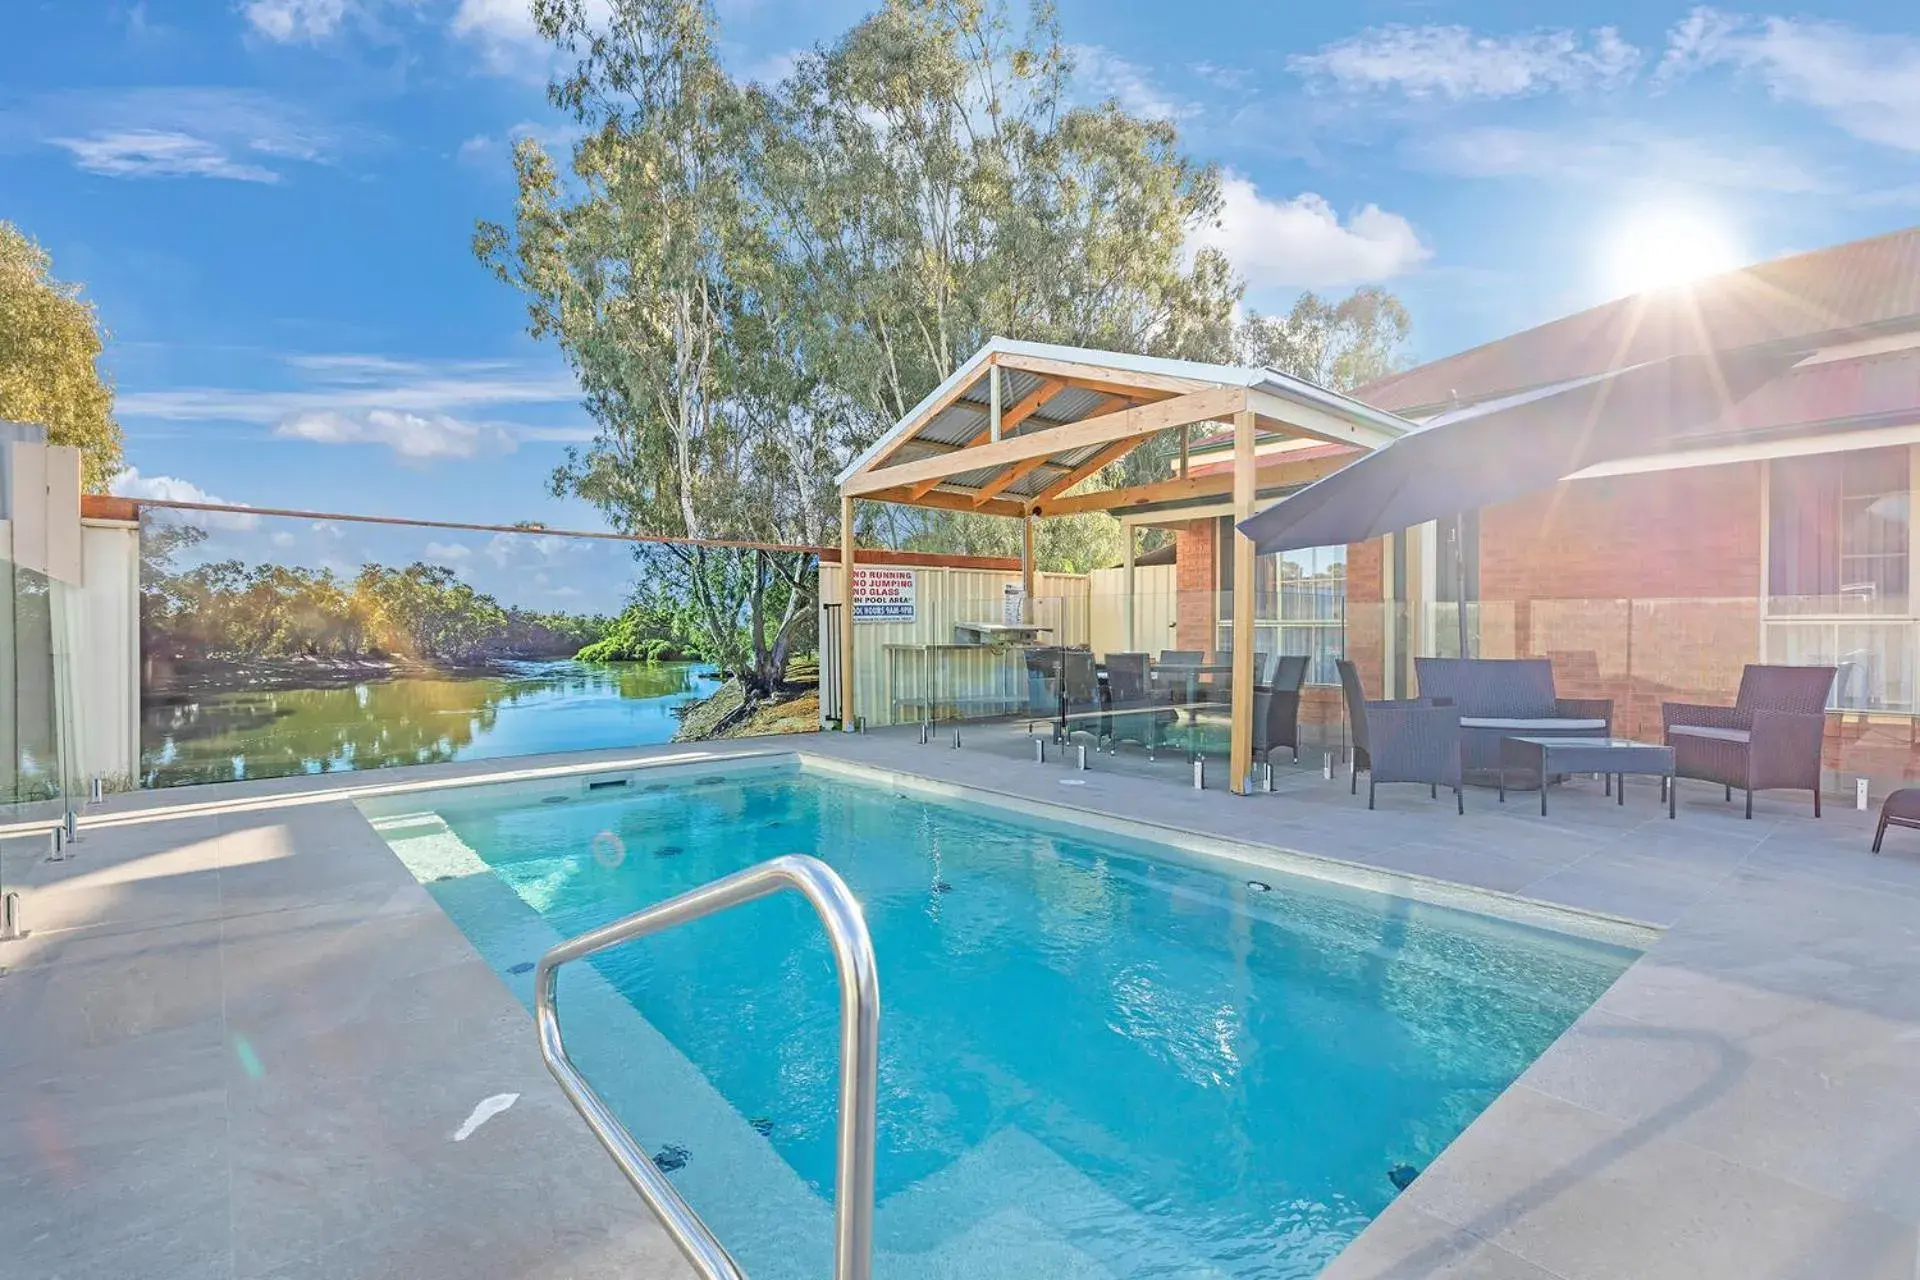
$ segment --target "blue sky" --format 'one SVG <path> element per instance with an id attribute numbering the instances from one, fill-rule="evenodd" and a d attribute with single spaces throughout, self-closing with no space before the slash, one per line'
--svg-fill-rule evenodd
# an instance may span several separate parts
<path id="1" fill-rule="evenodd" d="M 63 276 L 83 281 L 113 333 L 109 358 L 132 467 L 125 491 L 295 507 L 600 528 L 590 509 L 546 495 L 545 480 L 566 442 L 591 434 L 558 355 L 524 337 L 521 304 L 475 264 L 467 247 L 474 220 L 510 211 L 509 139 L 563 136 L 542 91 L 547 63 L 518 0 L 9 0 L 4 18 L 10 70 L 0 94 L 0 214 L 41 240 Z M 1862 3 L 1777 9 L 1693 9 L 1684 4 L 1352 3 L 1347 5 L 1061 0 L 1060 22 L 1077 51 L 1077 94 L 1176 119 L 1190 152 L 1227 170 L 1227 221 L 1210 235 L 1236 258 L 1259 308 L 1282 309 L 1303 286 L 1334 293 L 1380 281 L 1409 303 L 1417 357 L 1436 357 L 1617 295 L 1636 250 L 1628 232 L 1656 210 L 1683 210 L 1744 262 L 1920 222 L 1920 36 L 1911 4 Z M 868 7 L 858 3 L 721 0 L 726 57 L 741 75 L 773 75 L 797 49 L 834 37 Z"/>

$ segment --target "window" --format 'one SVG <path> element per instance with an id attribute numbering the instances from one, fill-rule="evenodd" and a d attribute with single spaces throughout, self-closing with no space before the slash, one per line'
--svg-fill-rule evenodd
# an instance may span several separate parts
<path id="1" fill-rule="evenodd" d="M 1910 470 L 1906 448 L 1890 448 L 1776 461 L 1772 466 L 1769 520 L 1769 614 L 1811 614 L 1906 613 L 1909 596 L 1911 521 Z"/>
<path id="2" fill-rule="evenodd" d="M 1269 654 L 1309 656 L 1307 681 L 1319 684 L 1338 684 L 1334 663 L 1344 655 L 1347 547 L 1334 546 L 1258 556 L 1255 573 L 1256 652 Z M 1234 522 L 1224 516 L 1216 524 L 1218 580 L 1218 649 L 1232 649 Z"/>
<path id="3" fill-rule="evenodd" d="M 1911 464 L 1908 448 L 1898 447 L 1773 461 L 1769 474 L 1766 658 L 1771 662 L 1834 665 L 1837 670 L 1832 705 L 1844 709 L 1911 711 L 1916 707 L 1916 676 L 1920 674 L 1920 624 L 1913 611 L 1912 573 L 1914 569 Z"/>

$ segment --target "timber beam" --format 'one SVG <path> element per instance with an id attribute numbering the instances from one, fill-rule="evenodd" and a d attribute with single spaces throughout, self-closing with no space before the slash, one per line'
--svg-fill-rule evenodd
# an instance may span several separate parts
<path id="1" fill-rule="evenodd" d="M 1150 507 L 1168 503 L 1231 495 L 1235 491 L 1232 471 L 1224 472 L 1036 501 L 1033 514 L 1051 517 L 1106 510 L 1120 516 L 1130 509 Z M 1338 470 L 1355 459 L 1354 453 L 1301 460 L 1263 459 L 1257 470 L 1256 484 L 1261 489 L 1310 483 Z"/>
<path id="2" fill-rule="evenodd" d="M 842 492 L 863 498 L 890 489 L 912 490 L 924 481 L 1071 452 L 1092 445 L 1108 445 L 1121 440 L 1149 435 L 1168 428 L 1225 417 L 1244 409 L 1248 397 L 1245 387 L 1219 387 L 1175 396 L 1154 403 L 1032 432 L 939 456 L 867 471 L 849 479 Z"/>

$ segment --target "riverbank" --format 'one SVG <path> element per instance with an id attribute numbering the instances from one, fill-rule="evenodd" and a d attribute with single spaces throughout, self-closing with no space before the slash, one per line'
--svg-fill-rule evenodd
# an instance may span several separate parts
<path id="1" fill-rule="evenodd" d="M 681 742 L 818 732 L 819 724 L 818 664 L 795 662 L 778 697 L 746 710 L 743 687 L 737 679 L 729 678 L 707 698 L 681 708 L 681 725 L 673 740 Z"/>
<path id="2" fill-rule="evenodd" d="M 707 698 L 721 682 L 702 664 L 585 663 L 570 661 L 518 662 L 500 674 L 462 675 L 431 668 L 418 674 L 383 673 L 378 677 L 287 687 L 192 688 L 145 700 L 142 713 L 140 785 L 149 787 L 602 748 L 666 744 L 681 726 L 677 708 Z"/>
<path id="3" fill-rule="evenodd" d="M 221 692 L 331 689 L 397 679 L 444 679 L 503 678 L 513 676 L 522 663 L 562 661 L 573 657 L 568 653 L 541 656 L 517 655 L 454 665 L 423 662 L 410 657 L 365 655 L 357 657 L 302 655 L 232 661 L 220 659 L 151 656 L 146 659 L 142 690 L 149 700 Z"/>

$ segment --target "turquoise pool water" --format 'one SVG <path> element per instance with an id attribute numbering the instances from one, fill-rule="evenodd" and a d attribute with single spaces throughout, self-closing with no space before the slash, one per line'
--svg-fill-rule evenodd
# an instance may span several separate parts
<path id="1" fill-rule="evenodd" d="M 815 853 L 836 868 L 863 900 L 881 968 L 882 1022 L 877 1268 L 882 1277 L 1312 1277 L 1396 1195 L 1393 1170 L 1422 1168 L 1624 970 L 1634 951 L 1314 879 L 1243 871 L 1110 837 L 801 772 L 761 776 L 693 778 L 604 800 L 573 784 L 557 798 L 445 792 L 375 822 L 523 1000 L 541 947 L 782 851 Z M 837 1044 L 832 963 L 812 912 L 791 894 L 630 946 L 561 979 L 562 1019 L 581 1065 L 649 1149 L 664 1152 L 685 1192 L 756 1279 L 826 1275 Z"/>

